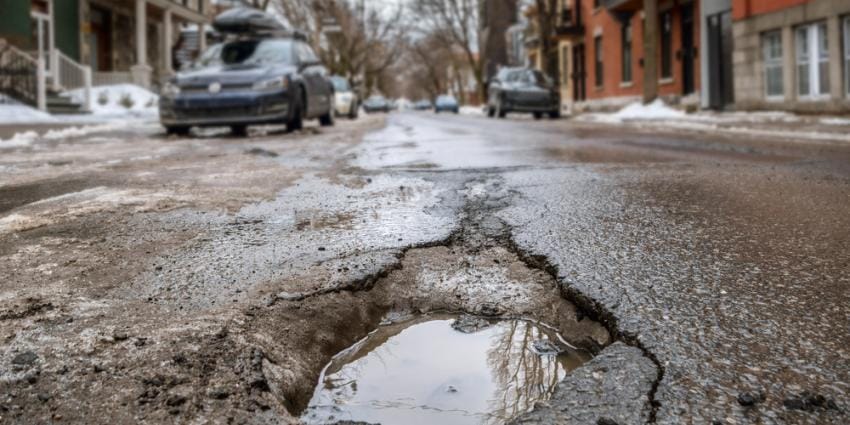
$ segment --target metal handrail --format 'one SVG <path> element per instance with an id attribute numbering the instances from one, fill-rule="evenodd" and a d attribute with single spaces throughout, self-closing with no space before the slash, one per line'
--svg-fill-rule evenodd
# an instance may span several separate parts
<path id="1" fill-rule="evenodd" d="M 46 110 L 46 69 L 44 58 L 34 58 L 23 51 L 8 43 L 4 39 L 0 39 L 0 92 L 30 104 L 36 105 L 39 109 Z"/>

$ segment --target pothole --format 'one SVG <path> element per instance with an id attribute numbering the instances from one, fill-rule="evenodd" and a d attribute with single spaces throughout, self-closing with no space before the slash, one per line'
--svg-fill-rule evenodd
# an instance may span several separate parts
<path id="1" fill-rule="evenodd" d="M 530 320 L 510 319 L 506 320 L 444 314 L 431 314 L 381 326 L 365 338 L 335 356 L 323 371 L 308 407 L 300 416 L 305 424 L 323 424 L 346 420 L 391 424 L 476 424 L 503 423 L 531 409 L 535 403 L 549 398 L 558 382 L 570 372 L 590 359 L 591 353 L 573 347 L 553 328 Z"/>

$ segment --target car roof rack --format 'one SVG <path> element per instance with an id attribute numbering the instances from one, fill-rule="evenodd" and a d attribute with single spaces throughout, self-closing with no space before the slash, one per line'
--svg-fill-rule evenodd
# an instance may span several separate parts
<path id="1" fill-rule="evenodd" d="M 297 30 L 282 22 L 276 17 L 268 13 L 253 8 L 243 7 L 228 10 L 220 14 L 214 19 L 213 24 L 214 29 L 220 33 L 229 35 L 242 36 L 267 37 L 291 37 L 305 42 L 308 38 L 305 32 Z"/>

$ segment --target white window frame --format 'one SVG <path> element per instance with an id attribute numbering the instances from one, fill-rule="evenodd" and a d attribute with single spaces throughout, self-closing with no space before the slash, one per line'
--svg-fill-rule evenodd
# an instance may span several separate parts
<path id="1" fill-rule="evenodd" d="M 805 100 L 822 100 L 829 97 L 830 93 L 828 87 L 825 93 L 820 91 L 821 85 L 819 68 L 823 62 L 828 67 L 829 58 L 828 45 L 824 51 L 821 51 L 821 41 L 828 41 L 828 36 L 827 31 L 821 32 L 821 28 L 826 28 L 826 22 L 817 22 L 810 24 L 796 27 L 794 36 L 796 53 L 795 58 L 797 73 L 795 84 L 799 98 Z M 808 94 L 802 94 L 799 76 L 799 69 L 803 66 L 807 67 L 808 73 Z M 802 50 L 799 43 L 800 37 L 798 37 L 805 32 L 806 40 L 806 46 L 808 51 L 806 57 L 802 56 Z M 827 79 L 827 84 L 831 83 Z M 829 78 L 829 72 L 826 77 Z"/>
<path id="2" fill-rule="evenodd" d="M 784 53 L 781 30 L 775 30 L 766 32 L 762 34 L 762 49 L 764 72 L 764 81 L 765 99 L 780 101 L 785 99 L 784 84 L 783 53 Z M 780 85 L 781 93 L 777 94 L 770 94 L 768 80 L 769 70 L 777 68 L 780 70 Z M 772 40 L 778 42 L 779 50 L 779 55 L 776 57 L 770 57 L 771 49 L 768 40 Z"/>

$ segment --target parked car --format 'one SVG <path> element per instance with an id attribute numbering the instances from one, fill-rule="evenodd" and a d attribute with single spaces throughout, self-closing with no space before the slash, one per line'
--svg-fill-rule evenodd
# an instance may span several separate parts
<path id="1" fill-rule="evenodd" d="M 428 100 L 423 99 L 418 101 L 414 104 L 414 109 L 417 110 L 428 110 L 432 109 L 432 105 L 430 101 Z"/>
<path id="2" fill-rule="evenodd" d="M 560 117 L 560 96 L 551 78 L 537 70 L 525 68 L 502 68 L 490 82 L 488 86 L 488 97 L 487 108 L 488 116 L 503 118 L 508 112 L 515 112 L 532 113 L 537 120 L 545 114 L 554 119 Z"/>
<path id="3" fill-rule="evenodd" d="M 375 95 L 368 98 L 363 104 L 363 108 L 367 113 L 380 112 L 388 113 L 391 109 L 390 102 L 382 96 L 378 95 Z"/>
<path id="4" fill-rule="evenodd" d="M 457 101 L 453 96 L 447 95 L 442 95 L 437 98 L 434 106 L 435 113 L 439 113 L 443 111 L 448 112 L 459 113 L 459 105 Z"/>
<path id="5" fill-rule="evenodd" d="M 357 94 L 353 91 L 349 82 L 346 78 L 339 76 L 333 76 L 331 79 L 335 90 L 334 95 L 334 108 L 337 116 L 346 116 L 351 119 L 355 119 L 358 117 L 359 101 Z"/>
<path id="6" fill-rule="evenodd" d="M 318 119 L 322 126 L 334 125 L 333 104 L 334 88 L 327 71 L 307 42 L 303 34 L 285 27 L 270 15 L 253 9 L 237 8 L 223 13 L 216 18 L 214 25 L 218 31 L 238 36 L 210 48 L 193 67 L 177 75 L 164 85 L 160 98 L 160 121 L 169 134 L 187 134 L 193 126 L 229 126 L 235 134 L 245 134 L 249 125 L 282 123 L 290 132 L 302 128 L 304 119 Z"/>

